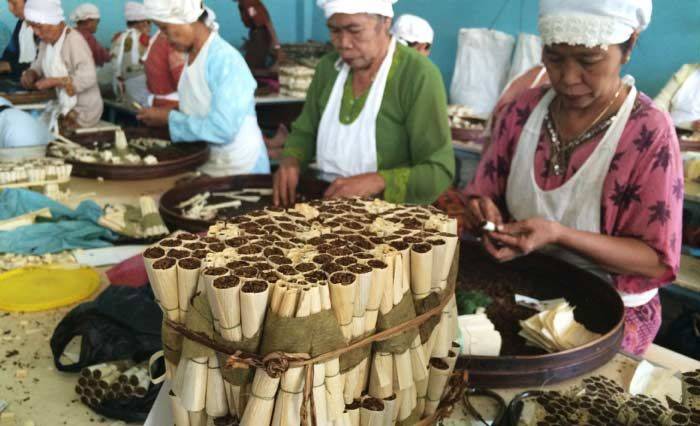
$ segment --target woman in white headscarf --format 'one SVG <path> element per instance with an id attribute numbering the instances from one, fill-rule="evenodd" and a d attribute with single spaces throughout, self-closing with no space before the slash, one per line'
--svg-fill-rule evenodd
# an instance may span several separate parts
<path id="1" fill-rule="evenodd" d="M 316 69 L 302 113 L 294 123 L 286 143 L 274 182 L 274 200 L 281 205 L 294 204 L 300 174 L 314 159 L 324 179 L 332 182 L 324 196 L 331 198 L 378 196 L 392 202 L 430 204 L 449 186 L 454 175 L 454 156 L 448 122 L 446 93 L 440 72 L 431 61 L 414 50 L 397 42 L 390 32 L 394 0 L 319 0 L 318 4 L 324 9 L 334 51 L 322 58 Z"/>
<path id="2" fill-rule="evenodd" d="M 21 81 L 24 88 L 42 90 L 55 89 L 59 98 L 48 108 L 45 115 L 46 121 L 54 132 L 58 129 L 59 118 L 62 131 L 78 127 L 91 127 L 99 122 L 103 109 L 103 104 L 97 82 L 96 69 L 89 46 L 80 33 L 68 27 L 65 23 L 60 0 L 27 0 L 24 12 L 27 21 L 41 41 L 37 57 L 28 70 L 23 73 Z"/>
<path id="3" fill-rule="evenodd" d="M 111 48 L 112 66 L 114 72 L 113 83 L 113 88 L 117 97 L 129 104 L 136 103 L 147 106 L 150 94 L 148 87 L 142 58 L 146 52 L 150 41 L 151 22 L 146 12 L 144 5 L 140 3 L 130 1 L 125 3 L 124 11 L 127 27 L 126 31 L 118 34 L 114 37 Z"/>
<path id="4" fill-rule="evenodd" d="M 544 44 L 543 60 L 552 84 L 551 90 L 538 88 L 527 91 L 506 107 L 498 128 L 492 130 L 493 144 L 483 156 L 475 178 L 464 193 L 466 227 L 473 233 L 482 235 L 484 247 L 498 260 L 505 261 L 533 251 L 543 251 L 596 274 L 618 290 L 625 306 L 625 334 L 622 346 L 627 351 L 640 355 L 651 344 L 661 325 L 661 309 L 657 288 L 673 281 L 679 269 L 683 194 L 683 173 L 677 138 L 670 117 L 655 106 L 649 97 L 636 90 L 633 77 L 620 75 L 622 66 L 629 61 L 639 34 L 650 24 L 652 0 L 541 0 L 539 26 Z M 485 220 L 494 223 L 497 231 L 482 234 L 481 225 Z"/>
<path id="5" fill-rule="evenodd" d="M 404 14 L 396 20 L 392 28 L 392 33 L 397 39 L 401 43 L 413 48 L 425 56 L 429 57 L 434 40 L 434 31 L 427 20 L 411 14 Z"/>
<path id="6" fill-rule="evenodd" d="M 19 77 L 22 72 L 26 70 L 36 57 L 38 44 L 37 40 L 32 30 L 25 19 L 24 14 L 25 0 L 8 0 L 9 11 L 18 18 L 18 20 L 9 43 L 0 58 L 0 73 L 7 73 L 10 77 L 15 78 Z"/>
<path id="7" fill-rule="evenodd" d="M 101 67 L 106 63 L 110 61 L 111 57 L 109 51 L 98 42 L 94 35 L 97 31 L 98 26 L 101 18 L 99 8 L 93 4 L 89 3 L 84 3 L 80 5 L 71 13 L 70 18 L 75 25 L 75 29 L 81 33 L 91 49 L 96 66 Z"/>
<path id="8" fill-rule="evenodd" d="M 211 147 L 210 161 L 201 168 L 203 172 L 213 176 L 258 173 L 269 173 L 269 162 L 263 139 L 256 118 L 254 96 L 256 84 L 248 67 L 239 52 L 225 41 L 212 26 L 201 0 L 146 0 L 145 4 L 149 15 L 155 22 L 174 48 L 189 55 L 178 86 L 179 110 L 164 108 L 150 108 L 142 110 L 137 117 L 149 126 L 168 126 L 173 142 L 207 141 Z"/>

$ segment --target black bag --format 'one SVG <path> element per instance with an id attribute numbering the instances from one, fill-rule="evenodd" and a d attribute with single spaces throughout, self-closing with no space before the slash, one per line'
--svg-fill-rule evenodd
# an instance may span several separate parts
<path id="1" fill-rule="evenodd" d="M 79 372 L 85 367 L 105 362 L 132 360 L 137 364 L 146 361 L 155 353 L 162 349 L 161 336 L 162 313 L 155 301 L 150 286 L 138 288 L 110 286 L 94 301 L 81 304 L 68 313 L 56 327 L 50 342 L 56 368 L 65 372 Z M 146 396 L 123 401 L 105 401 L 98 407 L 90 407 L 97 413 L 105 416 L 130 422 L 144 422 L 160 389 L 161 385 L 151 385 Z M 79 360 L 72 364 L 62 364 L 61 357 L 67 345 L 77 336 L 82 336 Z M 162 365 L 152 373 L 154 377 L 160 375 L 164 369 Z"/>
<path id="2" fill-rule="evenodd" d="M 672 322 L 665 333 L 657 339 L 656 343 L 671 350 L 700 361 L 700 313 L 688 311 L 684 313 Z"/>

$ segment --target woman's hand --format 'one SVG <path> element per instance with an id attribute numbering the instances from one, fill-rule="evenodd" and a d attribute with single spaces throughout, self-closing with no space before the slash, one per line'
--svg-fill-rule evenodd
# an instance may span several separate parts
<path id="1" fill-rule="evenodd" d="M 36 90 L 47 90 L 59 87 L 63 87 L 63 79 L 57 78 L 43 78 L 35 83 Z"/>
<path id="2" fill-rule="evenodd" d="M 291 157 L 286 157 L 281 160 L 277 171 L 273 177 L 273 201 L 275 206 L 289 207 L 293 206 L 296 201 L 296 189 L 299 181 L 300 171 L 300 165 L 298 159 Z"/>
<path id="3" fill-rule="evenodd" d="M 500 261 L 508 261 L 518 256 L 529 254 L 548 245 L 558 243 L 565 228 L 557 222 L 547 220 L 540 218 L 533 218 L 527 220 L 498 226 L 496 231 L 487 235 L 484 239 L 484 244 L 488 252 L 495 258 Z"/>
<path id="4" fill-rule="evenodd" d="M 331 184 L 324 194 L 324 198 L 340 198 L 376 196 L 384 191 L 386 185 L 383 177 L 377 173 L 366 173 L 346 178 L 338 178 Z"/>
<path id="5" fill-rule="evenodd" d="M 22 73 L 20 81 L 22 86 L 26 89 L 31 90 L 35 89 L 35 84 L 39 77 L 36 71 L 32 70 L 33 69 L 28 69 Z"/>
<path id="6" fill-rule="evenodd" d="M 491 222 L 498 226 L 503 223 L 502 215 L 499 209 L 490 197 L 474 197 L 469 199 L 465 207 L 464 220 L 464 226 L 466 230 L 474 235 L 480 235 L 483 222 Z"/>
<path id="7" fill-rule="evenodd" d="M 139 111 L 137 115 L 137 119 L 145 124 L 150 127 L 167 127 L 169 120 L 169 114 L 171 110 L 170 108 L 146 108 Z"/>

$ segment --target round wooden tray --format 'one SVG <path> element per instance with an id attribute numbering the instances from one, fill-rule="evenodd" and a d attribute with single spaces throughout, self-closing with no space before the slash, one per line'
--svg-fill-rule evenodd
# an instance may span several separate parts
<path id="1" fill-rule="evenodd" d="M 484 130 L 482 129 L 469 129 L 455 128 L 451 128 L 452 139 L 457 141 L 468 142 L 473 142 L 477 140 L 482 134 Z"/>
<path id="2" fill-rule="evenodd" d="M 88 163 L 70 160 L 65 161 L 73 165 L 72 176 L 91 178 L 99 177 L 110 180 L 143 180 L 167 177 L 194 170 L 206 162 L 209 157 L 209 145 L 204 142 L 174 144 L 165 152 L 153 152 L 159 161 L 156 165 L 111 165 L 96 163 Z M 96 142 L 104 142 L 111 143 L 114 139 L 115 131 L 108 131 L 70 136 L 71 140 L 82 145 L 89 146 Z M 128 139 L 142 137 L 150 137 L 166 139 L 170 140 L 167 129 L 126 128 L 125 132 Z"/>
<path id="3" fill-rule="evenodd" d="M 565 380 L 585 374 L 609 362 L 619 350 L 623 338 L 624 320 L 624 309 L 621 298 L 609 284 L 598 277 L 559 260 L 540 254 L 534 254 L 506 263 L 495 262 L 478 243 L 462 241 L 460 253 L 459 287 L 468 290 L 470 286 L 470 275 L 491 275 L 507 279 L 518 293 L 543 300 L 563 297 L 575 308 L 575 318 L 590 330 L 602 334 L 601 338 L 582 347 L 563 352 L 541 355 L 520 355 L 495 357 L 475 356 L 461 356 L 458 361 L 458 368 L 469 371 L 470 387 L 490 388 L 536 387 Z"/>
<path id="4" fill-rule="evenodd" d="M 222 192 L 249 189 L 272 188 L 272 175 L 239 175 L 219 178 L 202 178 L 178 185 L 164 193 L 160 200 L 160 212 L 163 219 L 170 230 L 183 230 L 191 232 L 198 232 L 205 231 L 217 221 L 211 221 L 192 219 L 184 217 L 176 206 L 196 195 L 207 192 Z M 314 178 L 302 176 L 298 188 L 298 193 L 302 198 L 309 199 L 321 198 L 329 183 Z M 251 211 L 259 210 L 270 204 L 271 198 L 263 198 L 259 203 L 250 203 L 244 202 L 240 208 L 236 210 L 236 214 L 244 214 Z"/>

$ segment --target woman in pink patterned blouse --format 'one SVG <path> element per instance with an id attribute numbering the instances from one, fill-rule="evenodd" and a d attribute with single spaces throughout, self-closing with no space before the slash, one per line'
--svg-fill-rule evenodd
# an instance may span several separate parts
<path id="1" fill-rule="evenodd" d="M 547 252 L 601 276 L 616 287 L 626 306 L 624 349 L 635 354 L 642 354 L 652 342 L 660 326 L 662 313 L 657 288 L 674 280 L 679 267 L 683 194 L 683 174 L 678 142 L 670 116 L 656 107 L 647 96 L 636 91 L 632 77 L 620 77 L 621 68 L 629 59 L 640 32 L 647 26 L 651 17 L 651 0 L 540 0 L 540 30 L 545 45 L 543 57 L 553 88 L 531 89 L 504 108 L 502 119 L 493 132 L 494 142 L 482 159 L 475 178 L 465 191 L 465 227 L 477 234 L 482 221 L 494 222 L 498 229 L 481 237 L 486 250 L 498 260 L 505 261 L 536 250 Z"/>

